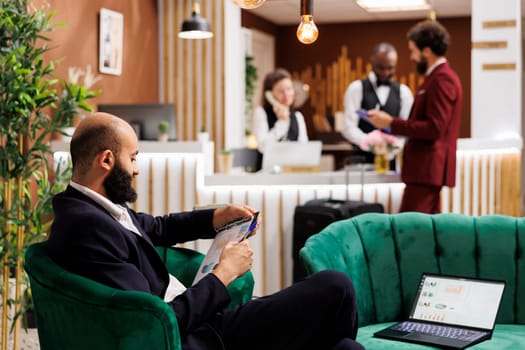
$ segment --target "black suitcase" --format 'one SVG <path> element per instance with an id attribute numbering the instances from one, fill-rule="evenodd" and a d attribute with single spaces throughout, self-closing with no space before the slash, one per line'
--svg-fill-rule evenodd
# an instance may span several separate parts
<path id="1" fill-rule="evenodd" d="M 296 282 L 306 276 L 306 272 L 299 256 L 299 251 L 304 245 L 307 239 L 314 234 L 319 232 L 331 223 L 340 220 L 352 217 L 364 213 L 372 212 L 383 213 L 385 209 L 381 203 L 372 203 L 354 200 L 321 199 L 309 200 L 304 204 L 296 207 L 294 215 L 292 251 L 293 261 L 293 282 Z"/>

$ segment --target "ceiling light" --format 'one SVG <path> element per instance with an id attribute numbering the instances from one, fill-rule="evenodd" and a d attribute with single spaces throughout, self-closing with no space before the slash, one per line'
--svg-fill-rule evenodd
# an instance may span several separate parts
<path id="1" fill-rule="evenodd" d="M 193 5 L 191 18 L 187 19 L 182 23 L 181 30 L 178 34 L 179 38 L 186 39 L 205 39 L 213 37 L 213 33 L 211 31 L 209 22 L 205 19 L 200 16 L 200 6 L 198 2 L 195 2 Z"/>
<path id="2" fill-rule="evenodd" d="M 301 0 L 301 21 L 298 27 L 297 32 L 297 37 L 299 41 L 305 44 L 310 44 L 316 41 L 319 33 L 318 29 L 313 20 L 313 4 L 312 0 Z"/>
<path id="3" fill-rule="evenodd" d="M 244 9 L 254 9 L 260 6 L 265 3 L 266 0 L 232 0 L 236 5 Z"/>
<path id="4" fill-rule="evenodd" d="M 406 11 L 425 10 L 429 10 L 431 7 L 427 0 L 356 0 L 356 3 L 364 9 L 369 12 L 376 12 L 399 11 Z"/>

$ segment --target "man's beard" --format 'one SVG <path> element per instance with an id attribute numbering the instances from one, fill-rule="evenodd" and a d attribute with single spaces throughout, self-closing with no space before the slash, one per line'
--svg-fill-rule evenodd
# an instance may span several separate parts
<path id="1" fill-rule="evenodd" d="M 420 61 L 416 63 L 416 69 L 418 73 L 422 75 L 426 73 L 428 69 L 428 62 L 425 58 L 421 58 L 421 60 Z"/>
<path id="2" fill-rule="evenodd" d="M 387 76 L 385 80 L 381 80 L 381 79 L 377 73 L 376 74 L 377 86 L 386 85 L 386 86 L 390 86 L 391 85 L 391 81 L 393 77 L 393 74 Z"/>
<path id="3" fill-rule="evenodd" d="M 121 165 L 121 163 L 117 160 L 114 167 L 105 179 L 103 183 L 106 193 L 107 197 L 114 203 L 119 204 L 123 204 L 127 202 L 134 202 L 137 198 L 137 194 L 135 190 L 132 186 L 132 182 L 133 178 Z"/>

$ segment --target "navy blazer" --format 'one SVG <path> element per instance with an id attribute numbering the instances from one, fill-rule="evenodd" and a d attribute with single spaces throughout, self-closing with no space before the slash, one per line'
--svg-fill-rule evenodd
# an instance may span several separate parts
<path id="1" fill-rule="evenodd" d="M 212 224 L 213 210 L 207 210 L 179 213 L 156 217 L 128 209 L 134 223 L 143 236 L 140 236 L 126 229 L 118 222 L 102 207 L 80 192 L 69 186 L 66 190 L 53 198 L 53 207 L 55 214 L 47 247 L 50 257 L 58 264 L 70 271 L 112 287 L 124 290 L 144 291 L 163 298 L 169 282 L 168 271 L 154 247 L 155 245 L 168 246 L 200 238 L 212 238 L 216 235 Z M 206 322 L 228 305 L 230 298 L 226 288 L 213 274 L 209 274 L 169 303 L 176 315 L 184 349 L 222 349 L 222 343 L 215 332 Z"/>

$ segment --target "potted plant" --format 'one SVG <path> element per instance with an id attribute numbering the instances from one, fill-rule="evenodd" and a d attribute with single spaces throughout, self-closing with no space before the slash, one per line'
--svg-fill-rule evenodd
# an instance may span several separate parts
<path id="1" fill-rule="evenodd" d="M 257 68 L 252 64 L 253 57 L 246 55 L 245 58 L 245 116 L 246 128 L 251 128 L 253 109 L 253 97 L 255 90 L 255 86 L 258 76 L 257 72 Z"/>
<path id="2" fill-rule="evenodd" d="M 204 126 L 201 126 L 197 135 L 197 140 L 202 143 L 208 142 L 209 140 L 209 135 L 207 131 L 206 126 L 202 125 Z"/>
<path id="3" fill-rule="evenodd" d="M 231 150 L 227 149 L 222 149 L 218 156 L 218 169 L 220 173 L 230 173 L 232 169 L 233 165 L 233 154 Z"/>
<path id="4" fill-rule="evenodd" d="M 168 133 L 170 125 L 169 121 L 165 120 L 163 120 L 158 123 L 158 141 L 163 142 L 167 142 L 168 140 Z"/>
<path id="5" fill-rule="evenodd" d="M 83 76 L 83 83 L 81 86 L 88 90 L 97 82 L 103 78 L 99 76 L 95 76 L 93 72 L 90 64 L 87 65 L 85 70 L 81 68 L 72 66 L 68 68 L 68 82 L 76 85 L 80 85 L 79 82 L 81 77 Z M 72 124 L 61 128 L 62 140 L 66 142 L 70 142 L 72 136 L 75 130 L 75 120 L 72 120 Z"/>
<path id="6" fill-rule="evenodd" d="M 30 0 L 0 0 L 0 52 L 0 158 L 0 254 L 2 281 L 2 310 L 0 322 L 5 325 L 12 321 L 8 317 L 8 305 L 14 305 L 15 314 L 19 314 L 23 298 L 24 278 L 22 264 L 25 247 L 35 241 L 45 239 L 47 230 L 52 220 L 51 198 L 60 188 L 52 181 L 54 172 L 50 139 L 64 127 L 71 125 L 73 119 L 83 110 L 92 111 L 86 100 L 97 95 L 101 91 L 91 91 L 85 87 L 71 82 L 61 82 L 52 75 L 58 61 L 45 62 L 43 55 L 47 50 L 45 33 L 53 30 L 55 25 L 51 23 L 52 16 L 32 6 Z M 14 323 L 11 328 L 17 335 L 19 328 L 19 318 L 15 318 Z M 55 177 L 67 176 L 68 169 L 59 169 Z M 9 292 L 8 286 L 13 279 L 15 284 L 14 294 Z M 7 335 L 2 332 L 0 343 L 7 344 Z"/>

